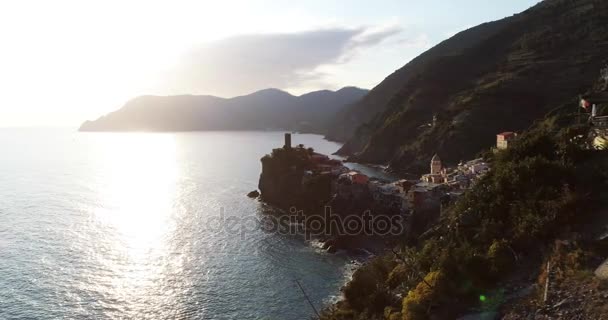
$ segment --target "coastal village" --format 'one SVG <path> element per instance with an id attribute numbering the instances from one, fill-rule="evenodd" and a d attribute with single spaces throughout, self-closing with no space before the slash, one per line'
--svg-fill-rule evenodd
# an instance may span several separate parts
<path id="1" fill-rule="evenodd" d="M 403 179 L 395 181 L 387 181 L 369 176 L 361 172 L 350 169 L 341 161 L 320 153 L 312 152 L 310 156 L 311 167 L 305 171 L 302 180 L 303 184 L 315 177 L 324 176 L 331 176 L 331 194 L 342 199 L 356 199 L 367 194 L 371 194 L 375 207 L 383 208 L 406 215 L 418 210 L 440 210 L 446 205 L 453 202 L 485 174 L 490 170 L 490 166 L 481 158 L 461 162 L 455 167 L 445 166 L 437 153 L 430 160 L 429 173 L 423 175 L 418 179 Z M 504 132 L 497 135 L 495 150 L 507 149 L 517 134 L 513 132 Z M 291 134 L 286 133 L 284 149 L 291 149 Z M 294 148 L 305 148 L 301 144 Z"/>

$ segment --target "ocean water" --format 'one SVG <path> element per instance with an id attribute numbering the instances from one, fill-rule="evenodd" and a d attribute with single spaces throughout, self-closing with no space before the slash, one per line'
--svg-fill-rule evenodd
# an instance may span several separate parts
<path id="1" fill-rule="evenodd" d="M 272 211 L 259 202 L 245 197 L 249 191 L 256 189 L 261 167 L 260 158 L 283 143 L 282 132 L 129 133 L 80 133 L 67 129 L 0 129 L 0 319 L 308 319 L 314 313 L 294 281 L 299 280 L 318 310 L 336 296 L 352 269 L 349 257 L 343 254 L 332 255 L 323 252 L 300 237 L 268 233 L 249 224 Z M 317 135 L 293 135 L 294 144 L 302 143 L 324 153 L 333 153 L 341 145 L 326 141 Z M 225 227 L 229 217 L 233 217 L 237 229 Z"/>

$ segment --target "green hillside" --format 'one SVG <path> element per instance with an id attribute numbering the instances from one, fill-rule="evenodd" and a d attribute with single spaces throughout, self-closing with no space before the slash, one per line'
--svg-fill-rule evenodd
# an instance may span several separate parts
<path id="1" fill-rule="evenodd" d="M 569 104 L 576 110 L 576 97 L 597 82 L 600 68 L 606 64 L 608 56 L 608 2 L 599 0 L 547 0 L 524 12 L 502 20 L 483 24 L 460 33 L 429 50 L 390 76 L 359 102 L 342 111 L 334 121 L 334 128 L 328 136 L 335 139 L 350 137 L 340 153 L 352 155 L 358 161 L 377 163 L 388 163 L 395 171 L 410 172 L 421 171 L 435 152 L 445 161 L 453 163 L 472 156 L 495 143 L 495 134 L 504 131 L 521 131 L 527 128 L 537 119 L 558 106 Z M 438 117 L 435 126 L 430 126 L 434 115 Z"/>

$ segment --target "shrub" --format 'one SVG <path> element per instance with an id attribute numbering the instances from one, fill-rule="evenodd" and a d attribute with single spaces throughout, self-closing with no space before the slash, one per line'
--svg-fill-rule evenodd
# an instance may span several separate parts
<path id="1" fill-rule="evenodd" d="M 394 267 L 396 263 L 388 257 L 376 259 L 359 269 L 354 273 L 353 278 L 343 289 L 344 296 L 352 308 L 358 311 L 364 311 L 368 310 L 374 313 L 382 313 L 385 306 L 391 304 L 391 298 L 388 287 L 384 286 L 390 272 Z"/>
<path id="2" fill-rule="evenodd" d="M 509 247 L 509 243 L 504 239 L 502 240 L 494 240 L 489 248 L 487 253 L 487 257 L 489 261 L 490 267 L 490 271 L 494 277 L 499 277 L 503 273 L 507 271 L 512 267 L 515 260 L 513 253 Z"/>
<path id="3" fill-rule="evenodd" d="M 441 293 L 445 278 L 443 273 L 439 271 L 434 271 L 426 275 L 423 281 L 418 284 L 414 290 L 411 290 L 403 300 L 402 319 L 405 320 L 411 320 L 428 319 L 431 310 L 434 304 L 436 304 L 440 293 Z"/>
<path id="4" fill-rule="evenodd" d="M 404 264 L 399 264 L 388 274 L 387 285 L 388 285 L 390 289 L 394 289 L 405 283 L 408 277 L 407 271 L 408 271 Z"/>

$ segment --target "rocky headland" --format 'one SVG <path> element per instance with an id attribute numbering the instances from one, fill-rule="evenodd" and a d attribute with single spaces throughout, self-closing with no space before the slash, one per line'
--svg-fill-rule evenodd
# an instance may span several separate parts
<path id="1" fill-rule="evenodd" d="M 282 215 L 298 215 L 304 219 L 304 227 L 311 230 L 316 239 L 323 242 L 323 248 L 330 252 L 341 250 L 357 253 L 363 250 L 377 252 L 390 237 L 380 237 L 363 228 L 348 230 L 344 230 L 344 218 L 362 222 L 367 211 L 370 220 L 374 216 L 391 214 L 401 216 L 402 211 L 383 208 L 383 202 L 375 200 L 369 186 L 369 177 L 346 167 L 342 161 L 330 158 L 302 145 L 291 147 L 290 142 L 290 134 L 287 134 L 285 146 L 276 149 L 261 159 L 262 167 L 259 183 L 260 200 L 279 209 Z"/>

